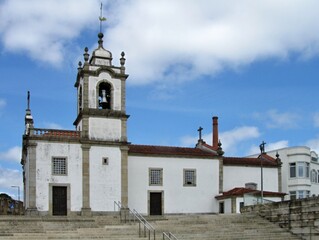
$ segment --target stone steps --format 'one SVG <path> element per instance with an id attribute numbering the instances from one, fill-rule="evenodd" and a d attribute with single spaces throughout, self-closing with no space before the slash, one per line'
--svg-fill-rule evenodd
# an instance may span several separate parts
<path id="1" fill-rule="evenodd" d="M 55 239 L 59 240 L 66 239 L 103 239 L 126 240 L 149 239 L 143 237 L 139 239 L 138 223 L 121 224 L 118 216 L 103 216 L 88 218 L 75 217 L 71 218 L 65 217 L 56 218 L 52 217 L 45 218 L 11 217 L 4 218 L 0 216 L 0 240 L 40 240 Z M 156 230 L 156 240 L 163 239 L 162 232 L 171 232 L 180 240 L 209 240 L 214 239 L 218 240 L 225 239 L 235 239 L 239 240 L 250 239 L 261 239 L 276 240 L 289 239 L 294 240 L 299 238 L 260 217 L 250 214 L 200 215 L 169 215 L 161 218 L 147 217 Z"/>

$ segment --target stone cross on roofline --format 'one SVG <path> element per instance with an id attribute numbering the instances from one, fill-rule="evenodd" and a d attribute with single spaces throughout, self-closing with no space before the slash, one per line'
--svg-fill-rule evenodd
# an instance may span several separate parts
<path id="1" fill-rule="evenodd" d="M 199 133 L 199 141 L 203 140 L 202 139 L 202 132 L 203 128 L 202 127 L 198 127 L 200 128 L 197 130 Z"/>

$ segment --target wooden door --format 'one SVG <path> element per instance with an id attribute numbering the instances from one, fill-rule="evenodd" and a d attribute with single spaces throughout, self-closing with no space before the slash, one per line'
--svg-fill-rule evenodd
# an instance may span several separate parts
<path id="1" fill-rule="evenodd" d="M 52 214 L 55 215 L 60 216 L 67 215 L 67 187 L 55 186 L 54 185 L 52 190 L 53 202 L 53 209 Z"/>
<path id="2" fill-rule="evenodd" d="M 150 195 L 150 215 L 162 215 L 162 193 L 160 192 L 151 192 Z"/>

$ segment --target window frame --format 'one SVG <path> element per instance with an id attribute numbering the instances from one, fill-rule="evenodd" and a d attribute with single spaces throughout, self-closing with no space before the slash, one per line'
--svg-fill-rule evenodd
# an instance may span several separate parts
<path id="1" fill-rule="evenodd" d="M 297 170 L 297 166 L 296 162 L 292 162 L 294 163 L 289 163 L 289 177 L 292 178 L 296 178 L 297 176 L 297 172 L 296 168 Z M 295 176 L 292 176 L 292 172 L 294 175 Z"/>
<path id="2" fill-rule="evenodd" d="M 163 186 L 163 168 L 149 168 L 149 186 Z M 155 175 L 155 172 L 159 172 L 158 176 L 155 176 L 151 174 L 154 173 Z M 159 179 L 157 179 L 159 181 L 156 181 L 155 177 L 156 179 L 159 176 Z"/>
<path id="3" fill-rule="evenodd" d="M 67 176 L 68 174 L 68 161 L 67 157 L 62 157 L 54 156 L 53 158 L 52 156 L 51 163 L 51 174 L 57 176 Z M 64 171 L 62 166 L 62 168 L 58 166 L 57 165 L 58 169 L 57 169 L 55 164 L 55 160 L 63 160 L 64 162 Z M 57 170 L 59 171 L 56 171 Z"/>
<path id="4" fill-rule="evenodd" d="M 196 187 L 197 185 L 197 173 L 196 169 L 192 169 L 186 168 L 188 169 L 183 169 L 183 186 L 186 187 Z M 193 174 L 192 178 L 194 179 L 191 179 L 190 183 L 189 184 L 186 178 L 189 176 L 187 176 L 187 172 L 192 172 Z"/>
<path id="5" fill-rule="evenodd" d="M 318 175 L 317 170 L 313 169 L 312 168 L 310 176 L 311 180 L 311 183 L 318 183 Z"/>
<path id="6" fill-rule="evenodd" d="M 289 163 L 289 178 L 305 178 L 309 179 L 311 177 L 310 174 L 310 163 L 306 162 L 303 162 L 299 161 L 297 162 L 293 162 Z"/>

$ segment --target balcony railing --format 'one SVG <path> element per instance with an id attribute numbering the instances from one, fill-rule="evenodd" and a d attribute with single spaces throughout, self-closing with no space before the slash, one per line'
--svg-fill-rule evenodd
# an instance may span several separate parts
<path id="1" fill-rule="evenodd" d="M 65 130 L 53 129 L 32 128 L 31 128 L 30 131 L 30 135 L 32 136 L 45 137 L 64 137 L 75 138 L 79 138 L 80 136 L 80 132 L 78 131 Z"/>

